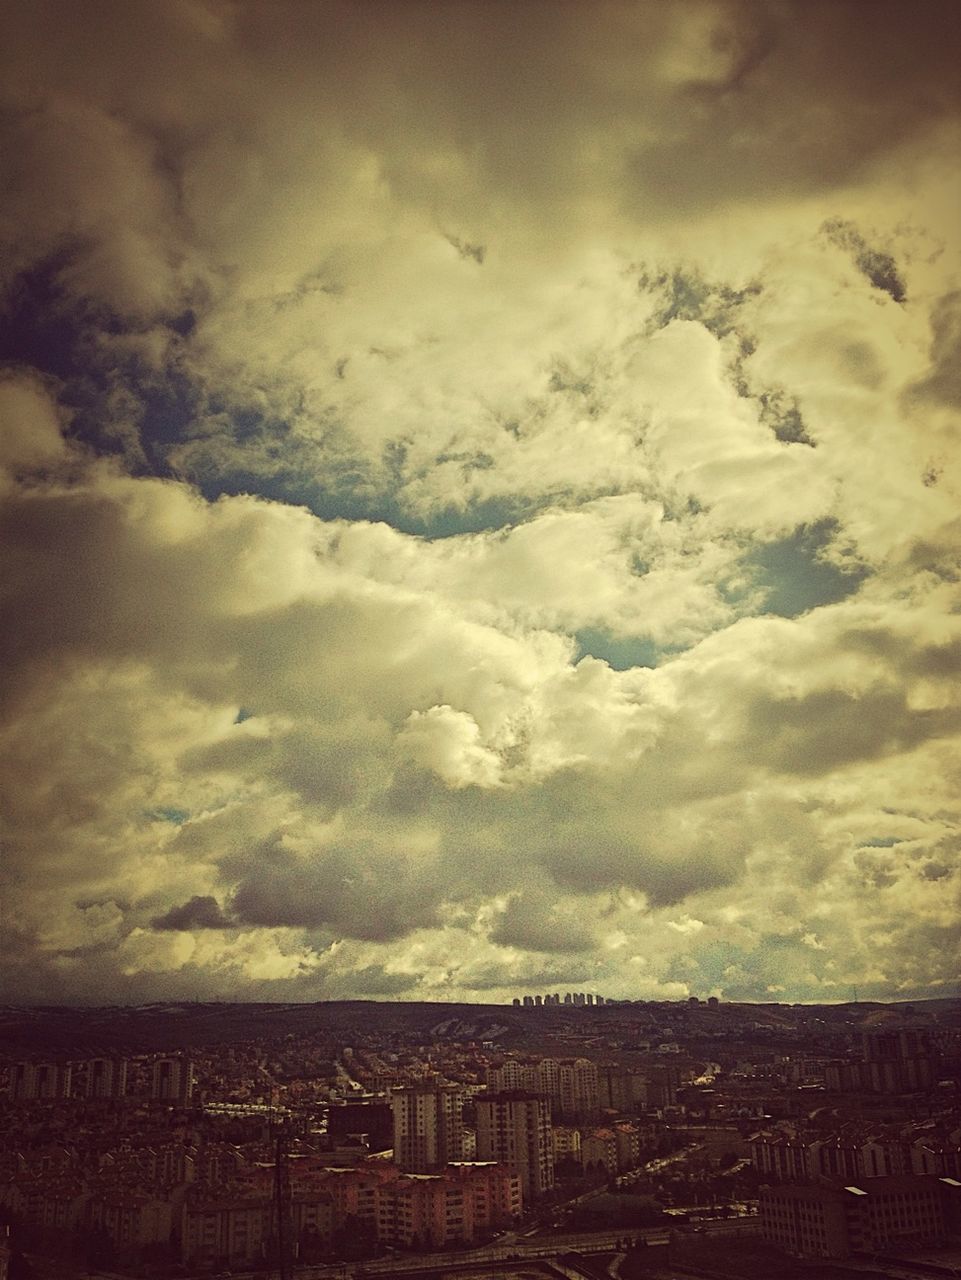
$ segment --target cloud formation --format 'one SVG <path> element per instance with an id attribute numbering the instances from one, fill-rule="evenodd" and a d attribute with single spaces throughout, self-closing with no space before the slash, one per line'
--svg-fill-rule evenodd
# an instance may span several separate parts
<path id="1" fill-rule="evenodd" d="M 618 996 L 834 999 L 944 994 L 957 980 L 959 663 L 958 249 L 959 19 L 955 4 L 861 6 L 696 0 L 680 6 L 454 4 L 442 24 L 431 6 L 100 2 L 81 8 L 8 2 L 0 66 L 4 209 L 0 219 L 0 586 L 6 988 L 18 999 L 490 997 L 566 985 Z"/>

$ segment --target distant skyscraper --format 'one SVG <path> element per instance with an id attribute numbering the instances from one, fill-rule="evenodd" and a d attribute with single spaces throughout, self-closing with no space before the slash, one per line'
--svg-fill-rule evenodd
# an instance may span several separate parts
<path id="1" fill-rule="evenodd" d="M 462 1115 L 465 1094 L 460 1087 L 430 1084 L 392 1090 L 391 1098 L 394 1138 L 394 1163 L 405 1172 L 426 1173 L 443 1168 L 447 1163 L 464 1159 L 464 1133 Z"/>
<path id="2" fill-rule="evenodd" d="M 550 1190 L 554 1183 L 552 1132 L 549 1105 L 545 1098 L 521 1090 L 478 1096 L 476 1100 L 477 1123 L 477 1159 L 493 1160 L 507 1165 L 519 1173 L 525 1205 Z"/>

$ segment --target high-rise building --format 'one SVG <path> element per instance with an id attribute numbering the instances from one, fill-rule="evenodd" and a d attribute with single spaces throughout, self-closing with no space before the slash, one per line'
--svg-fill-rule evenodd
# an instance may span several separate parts
<path id="1" fill-rule="evenodd" d="M 538 1079 L 538 1068 L 536 1063 L 526 1062 L 513 1058 L 507 1058 L 499 1066 L 486 1068 L 486 1082 L 488 1090 L 492 1092 L 501 1092 L 521 1089 L 537 1092 L 544 1092 L 540 1087 Z"/>
<path id="2" fill-rule="evenodd" d="M 496 1092 L 521 1090 L 543 1095 L 549 1100 L 552 1116 L 556 1119 L 594 1119 L 599 1111 L 598 1070 L 596 1064 L 585 1058 L 562 1059 L 544 1058 L 533 1062 L 507 1058 L 499 1066 L 487 1068 L 486 1081 L 489 1090 Z"/>
<path id="3" fill-rule="evenodd" d="M 151 1097 L 156 1100 L 187 1102 L 191 1099 L 194 1085 L 193 1062 L 187 1058 L 178 1056 L 159 1058 L 153 1063 L 151 1085 Z"/>
<path id="4" fill-rule="evenodd" d="M 394 1141 L 394 1163 L 405 1172 L 427 1173 L 443 1168 L 447 1163 L 464 1159 L 464 1134 L 462 1114 L 465 1094 L 459 1086 L 432 1084 L 395 1089 L 391 1095 Z"/>
<path id="5" fill-rule="evenodd" d="M 597 1115 L 599 1110 L 598 1071 L 595 1063 L 585 1058 L 561 1059 L 557 1064 L 557 1077 L 556 1092 L 552 1090 L 550 1095 L 555 1104 L 555 1114 L 564 1118 L 592 1118 Z"/>
<path id="6" fill-rule="evenodd" d="M 614 1064 L 608 1064 L 598 1068 L 598 1101 L 601 1108 L 622 1112 L 642 1111 L 646 1109 L 647 1101 L 647 1083 L 645 1075 L 637 1068 Z"/>
<path id="7" fill-rule="evenodd" d="M 549 1105 L 544 1097 L 521 1090 L 491 1094 L 481 1094 L 476 1098 L 478 1159 L 498 1161 L 515 1170 L 519 1174 L 525 1204 L 529 1204 L 550 1189 L 554 1183 L 552 1132 Z"/>
<path id="8" fill-rule="evenodd" d="M 931 1089 L 938 1077 L 940 1063 L 937 1051 L 926 1031 L 914 1028 L 890 1031 L 874 1031 L 862 1033 L 862 1061 L 826 1063 L 825 1068 L 825 1083 L 828 1090 L 890 1094 L 920 1092 Z"/>
<path id="9" fill-rule="evenodd" d="M 72 1069 L 69 1064 L 59 1063 L 42 1063 L 20 1062 L 13 1065 L 10 1070 L 9 1095 L 13 1100 L 57 1099 L 69 1097 L 71 1093 L 72 1077 Z"/>
<path id="10" fill-rule="evenodd" d="M 125 1058 L 97 1058 L 86 1061 L 83 1082 L 84 1097 L 91 1099 L 108 1099 L 122 1097 L 126 1094 L 128 1065 Z"/>

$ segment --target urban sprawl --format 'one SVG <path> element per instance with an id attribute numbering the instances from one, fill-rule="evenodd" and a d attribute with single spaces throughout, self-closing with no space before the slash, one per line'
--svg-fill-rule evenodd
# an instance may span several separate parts
<path id="1" fill-rule="evenodd" d="M 860 1275 L 956 1275 L 961 1267 L 961 1006 L 951 1001 L 823 1006 L 729 1004 L 714 997 L 669 1003 L 616 1001 L 588 993 L 519 994 L 510 1005 L 158 1005 L 132 1010 L 3 1010 L 0 1103 L 6 1137 L 0 1157 L 0 1277 L 269 1275 L 290 1276 L 438 1276 L 732 1277 Z"/>

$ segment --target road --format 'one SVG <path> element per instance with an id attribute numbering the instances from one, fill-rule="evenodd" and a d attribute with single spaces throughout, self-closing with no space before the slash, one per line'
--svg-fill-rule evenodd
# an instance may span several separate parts
<path id="1" fill-rule="evenodd" d="M 478 1249 L 454 1252 L 414 1255 L 396 1254 L 389 1258 L 356 1263 L 297 1268 L 297 1280 L 348 1280 L 361 1274 L 373 1277 L 399 1274 L 443 1267 L 514 1261 L 522 1262 L 550 1258 L 566 1252 L 594 1253 L 614 1251 L 623 1240 L 645 1238 L 650 1245 L 668 1244 L 668 1232 L 661 1228 L 635 1231 L 580 1232 L 541 1238 L 519 1238 Z"/>

